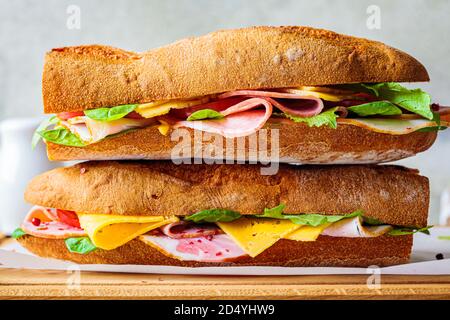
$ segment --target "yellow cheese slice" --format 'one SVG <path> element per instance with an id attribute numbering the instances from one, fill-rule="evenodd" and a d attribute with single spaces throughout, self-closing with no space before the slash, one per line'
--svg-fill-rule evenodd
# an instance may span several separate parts
<path id="1" fill-rule="evenodd" d="M 286 89 L 285 92 L 292 93 L 304 96 L 311 96 L 325 100 L 335 102 L 341 101 L 347 99 L 353 98 L 353 92 L 345 90 L 341 90 L 329 88 L 317 87 L 308 87 L 304 86 L 298 88 Z"/>
<path id="2" fill-rule="evenodd" d="M 326 228 L 331 225 L 331 223 L 327 223 L 316 227 L 310 226 L 304 226 L 284 236 L 283 239 L 293 240 L 298 241 L 315 241 L 322 232 Z"/>
<path id="3" fill-rule="evenodd" d="M 168 134 L 170 127 L 170 126 L 166 121 L 160 120 L 159 119 L 160 123 L 160 124 L 157 128 L 160 133 L 165 136 Z"/>
<path id="4" fill-rule="evenodd" d="M 138 105 L 135 111 L 145 118 L 150 118 L 166 114 L 172 109 L 181 109 L 205 103 L 209 101 L 209 96 L 208 96 L 197 99 L 187 100 L 176 100 L 170 101 L 154 102 L 143 104 Z"/>
<path id="5" fill-rule="evenodd" d="M 269 219 L 257 218 L 243 217 L 232 222 L 217 222 L 218 226 L 228 235 L 248 254 L 252 257 L 256 256 L 277 242 L 277 241 L 295 230 L 299 229 L 301 226 L 295 224 L 288 220 Z"/>
<path id="6" fill-rule="evenodd" d="M 80 225 L 85 231 L 95 246 L 102 249 L 111 250 L 116 248 L 151 230 L 155 229 L 159 227 L 180 220 L 176 217 L 154 216 L 135 216 L 88 214 L 78 214 Z"/>

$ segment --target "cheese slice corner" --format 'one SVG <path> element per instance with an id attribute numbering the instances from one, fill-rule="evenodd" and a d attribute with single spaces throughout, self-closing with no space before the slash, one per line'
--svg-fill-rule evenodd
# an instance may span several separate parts
<path id="1" fill-rule="evenodd" d="M 312 226 L 303 226 L 300 228 L 284 236 L 283 239 L 293 240 L 298 241 L 315 241 L 323 231 L 324 230 L 331 225 L 331 223 L 327 223 L 322 225 L 314 227 Z"/>
<path id="2" fill-rule="evenodd" d="M 78 215 L 81 227 L 85 230 L 91 240 L 96 247 L 107 250 L 112 250 L 122 245 L 147 232 L 165 225 L 180 220 L 174 216 L 169 217 L 163 216 L 131 216 L 119 215 L 97 214 L 83 214 L 79 213 Z"/>
<path id="3" fill-rule="evenodd" d="M 285 236 L 300 228 L 301 226 L 295 224 L 288 220 L 269 219 L 259 218 L 243 217 L 232 222 L 217 222 L 218 226 L 240 246 L 246 253 L 252 257 L 255 257 L 270 247 Z"/>

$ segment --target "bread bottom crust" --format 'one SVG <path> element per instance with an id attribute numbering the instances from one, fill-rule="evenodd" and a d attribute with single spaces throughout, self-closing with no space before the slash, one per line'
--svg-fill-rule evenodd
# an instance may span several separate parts
<path id="1" fill-rule="evenodd" d="M 225 139 L 219 136 L 213 138 L 191 129 L 182 129 L 187 135 L 171 137 L 171 131 L 167 136 L 161 135 L 155 126 L 140 129 L 112 137 L 82 148 L 64 146 L 51 143 L 47 143 L 47 152 L 50 160 L 59 161 L 82 160 L 133 160 L 146 159 L 150 160 L 185 159 L 197 158 L 202 159 L 210 158 L 237 161 L 268 161 L 290 163 L 313 164 L 359 164 L 388 162 L 410 157 L 431 147 L 437 136 L 437 132 L 415 132 L 403 135 L 395 135 L 378 133 L 352 125 L 341 124 L 335 129 L 324 127 L 309 127 L 302 123 L 284 123 L 268 122 L 265 127 L 266 131 L 259 130 L 257 135 L 264 135 L 268 145 L 259 144 L 254 148 L 249 138 L 245 136 L 245 146 L 239 143 L 237 139 Z M 276 133 L 273 129 L 280 129 Z M 212 154 L 212 143 L 214 154 Z"/>
<path id="2" fill-rule="evenodd" d="M 159 265 L 192 267 L 219 266 L 274 266 L 297 267 L 316 267 L 320 266 L 337 267 L 367 267 L 372 265 L 385 266 L 407 263 L 410 256 L 413 239 L 412 235 L 398 236 L 383 236 L 372 238 L 345 238 L 321 236 L 315 241 L 309 242 L 304 242 L 289 240 L 281 240 L 255 258 L 247 257 L 231 262 L 212 263 L 188 261 L 181 261 L 167 256 L 140 240 L 135 239 L 120 247 L 110 251 L 99 249 L 87 254 L 70 253 L 66 247 L 64 240 L 39 238 L 27 235 L 18 239 L 19 243 L 31 252 L 42 257 L 66 260 L 81 264 L 120 264 Z"/>

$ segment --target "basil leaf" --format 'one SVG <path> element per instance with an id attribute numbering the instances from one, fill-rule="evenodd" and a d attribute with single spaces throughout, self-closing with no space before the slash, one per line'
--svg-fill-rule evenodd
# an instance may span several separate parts
<path id="1" fill-rule="evenodd" d="M 56 116 L 52 116 L 52 117 L 41 122 L 41 123 L 35 131 L 33 135 L 31 145 L 32 145 L 32 149 L 33 151 L 41 139 L 42 137 L 40 134 L 41 131 L 45 131 L 49 126 L 57 124 L 59 121 L 59 120 Z"/>
<path id="2" fill-rule="evenodd" d="M 381 225 L 385 225 L 385 223 L 384 223 L 379 220 L 375 218 L 367 217 L 363 217 L 363 220 L 364 224 L 374 226 Z"/>
<path id="3" fill-rule="evenodd" d="M 378 97 L 400 106 L 401 107 L 409 111 L 420 115 L 430 120 L 433 120 L 433 114 L 430 107 L 431 101 L 430 95 L 420 89 L 415 89 L 411 90 L 406 88 L 395 82 L 386 82 L 388 83 L 368 84 L 361 84 L 362 86 L 370 91 Z"/>
<path id="4" fill-rule="evenodd" d="M 52 129 L 54 130 L 40 131 L 39 133 L 43 139 L 44 139 L 53 143 L 68 146 L 79 147 L 83 147 L 86 145 L 85 144 L 79 137 L 72 133 L 67 129 L 59 127 L 60 128 Z"/>
<path id="5" fill-rule="evenodd" d="M 419 132 L 432 132 L 445 130 L 448 128 L 444 126 L 438 126 L 440 127 L 435 126 L 433 127 L 428 127 L 422 128 L 416 131 Z"/>
<path id="6" fill-rule="evenodd" d="M 361 211 L 356 211 L 352 213 L 345 215 L 333 215 L 311 214 L 289 215 L 281 214 L 285 206 L 283 204 L 271 209 L 265 209 L 263 215 L 256 215 L 256 217 L 262 218 L 266 218 L 290 220 L 292 223 L 300 225 L 318 226 L 323 224 L 336 222 L 343 219 L 347 218 L 351 218 L 357 216 L 362 216 L 363 212 Z"/>
<path id="7" fill-rule="evenodd" d="M 194 214 L 185 217 L 185 220 L 190 221 L 197 223 L 208 222 L 230 222 L 235 220 L 241 217 L 240 213 L 231 210 L 221 209 L 212 209 L 208 210 L 203 210 Z"/>
<path id="8" fill-rule="evenodd" d="M 388 101 L 376 101 L 372 102 L 366 103 L 359 105 L 353 106 L 346 108 L 350 111 L 362 117 L 376 115 L 383 115 L 387 116 L 396 115 L 401 115 L 402 113 L 401 109 L 396 106 Z"/>
<path id="9" fill-rule="evenodd" d="M 24 229 L 18 228 L 16 229 L 15 229 L 11 235 L 12 238 L 17 239 L 27 234 L 22 230 Z"/>
<path id="10" fill-rule="evenodd" d="M 418 228 L 410 227 L 396 227 L 388 233 L 389 235 L 393 236 L 397 236 L 414 234 L 418 232 L 420 232 L 428 235 L 430 234 L 429 229 L 433 227 L 434 226 L 427 226 L 427 227 L 416 229 Z"/>
<path id="11" fill-rule="evenodd" d="M 221 114 L 221 113 L 211 109 L 204 109 L 193 112 L 187 119 L 187 121 L 191 121 L 207 119 L 221 119 L 225 117 Z"/>
<path id="12" fill-rule="evenodd" d="M 88 237 L 78 237 L 76 238 L 69 238 L 65 239 L 65 243 L 68 250 L 73 253 L 86 254 L 93 251 L 97 249 L 95 246 Z"/>
<path id="13" fill-rule="evenodd" d="M 84 114 L 88 117 L 94 120 L 105 122 L 113 121 L 120 119 L 124 117 L 133 111 L 137 108 L 137 104 L 132 104 L 128 105 L 122 105 L 109 108 L 101 108 L 89 110 L 84 111 Z"/>
<path id="14" fill-rule="evenodd" d="M 300 117 L 287 114 L 283 112 L 281 115 L 297 123 L 302 122 L 306 123 L 310 127 L 316 127 L 327 126 L 336 130 L 337 126 L 337 121 L 338 115 L 336 114 L 337 108 L 332 108 L 312 117 Z"/>

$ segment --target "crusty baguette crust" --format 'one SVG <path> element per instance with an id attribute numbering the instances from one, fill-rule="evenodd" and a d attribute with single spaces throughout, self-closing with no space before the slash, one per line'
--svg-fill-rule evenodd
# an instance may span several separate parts
<path id="1" fill-rule="evenodd" d="M 156 100 L 193 97 L 239 89 L 248 89 L 293 87 L 301 85 L 323 85 L 364 82 L 385 82 L 389 81 L 404 82 L 428 81 L 429 77 L 423 65 L 409 55 L 379 42 L 338 34 L 330 31 L 297 26 L 293 27 L 255 27 L 214 32 L 201 37 L 189 38 L 140 54 L 105 46 L 94 45 L 52 49 L 46 56 L 43 77 L 43 92 L 44 110 L 47 114 L 134 103 L 141 103 Z"/>
<path id="2" fill-rule="evenodd" d="M 357 164 L 389 162 L 409 157 L 426 150 L 431 147 L 437 136 L 437 132 L 416 132 L 405 135 L 394 135 L 378 133 L 362 128 L 340 123 L 336 129 L 325 127 L 310 127 L 302 123 L 278 123 L 269 122 L 266 126 L 267 132 L 259 131 L 258 134 L 267 137 L 267 149 L 260 143 L 257 148 L 252 148 L 249 137 L 245 138 L 245 150 L 238 150 L 237 138 L 228 140 L 218 136 L 212 139 L 201 132 L 190 129 L 180 129 L 191 139 L 179 138 L 171 132 L 166 136 L 160 134 L 156 127 L 149 127 L 126 133 L 110 138 L 82 148 L 64 146 L 51 143 L 47 143 L 47 151 L 49 159 L 55 161 L 90 160 L 136 160 L 140 159 L 157 160 L 184 158 L 208 158 L 211 142 L 222 141 L 222 146 L 216 154 L 216 159 L 257 161 L 275 161 L 287 163 L 314 164 Z M 276 135 L 271 129 L 278 129 L 278 148 L 271 145 L 271 137 Z M 235 146 L 234 155 L 226 152 L 227 145 Z M 172 152 L 182 144 L 186 147 L 180 152 Z M 279 152 L 272 152 L 273 146 Z"/>
<path id="3" fill-rule="evenodd" d="M 412 245 L 412 236 L 384 236 L 373 238 L 341 238 L 321 236 L 314 242 L 304 242 L 288 240 L 281 240 L 255 258 L 247 257 L 234 262 L 222 263 L 210 263 L 186 261 L 181 261 L 167 256 L 152 247 L 137 239 L 131 241 L 116 249 L 108 251 L 99 249 L 88 254 L 69 253 L 65 245 L 64 240 L 46 239 L 29 236 L 22 237 L 17 240 L 27 249 L 38 256 L 72 261 L 81 264 L 127 264 L 181 266 L 186 267 L 221 266 L 275 266 L 298 267 L 326 266 L 347 267 L 366 267 L 371 265 L 384 266 L 408 263 Z"/>
<path id="4" fill-rule="evenodd" d="M 429 201 L 429 185 L 428 178 L 418 175 L 416 171 L 397 166 L 372 166 L 366 165 L 344 166 L 297 166 L 281 165 L 276 175 L 261 175 L 259 165 L 220 165 L 194 164 L 176 165 L 169 161 L 137 162 L 100 161 L 83 163 L 70 167 L 58 168 L 42 174 L 33 179 L 26 189 L 25 198 L 29 203 L 50 207 L 89 213 L 129 215 L 171 215 L 184 216 L 204 209 L 223 208 L 237 211 L 243 214 L 261 214 L 265 208 L 274 207 L 282 203 L 286 205 L 285 212 L 293 214 L 310 213 L 343 214 L 361 209 L 368 216 L 389 224 L 407 226 L 426 226 Z"/>

